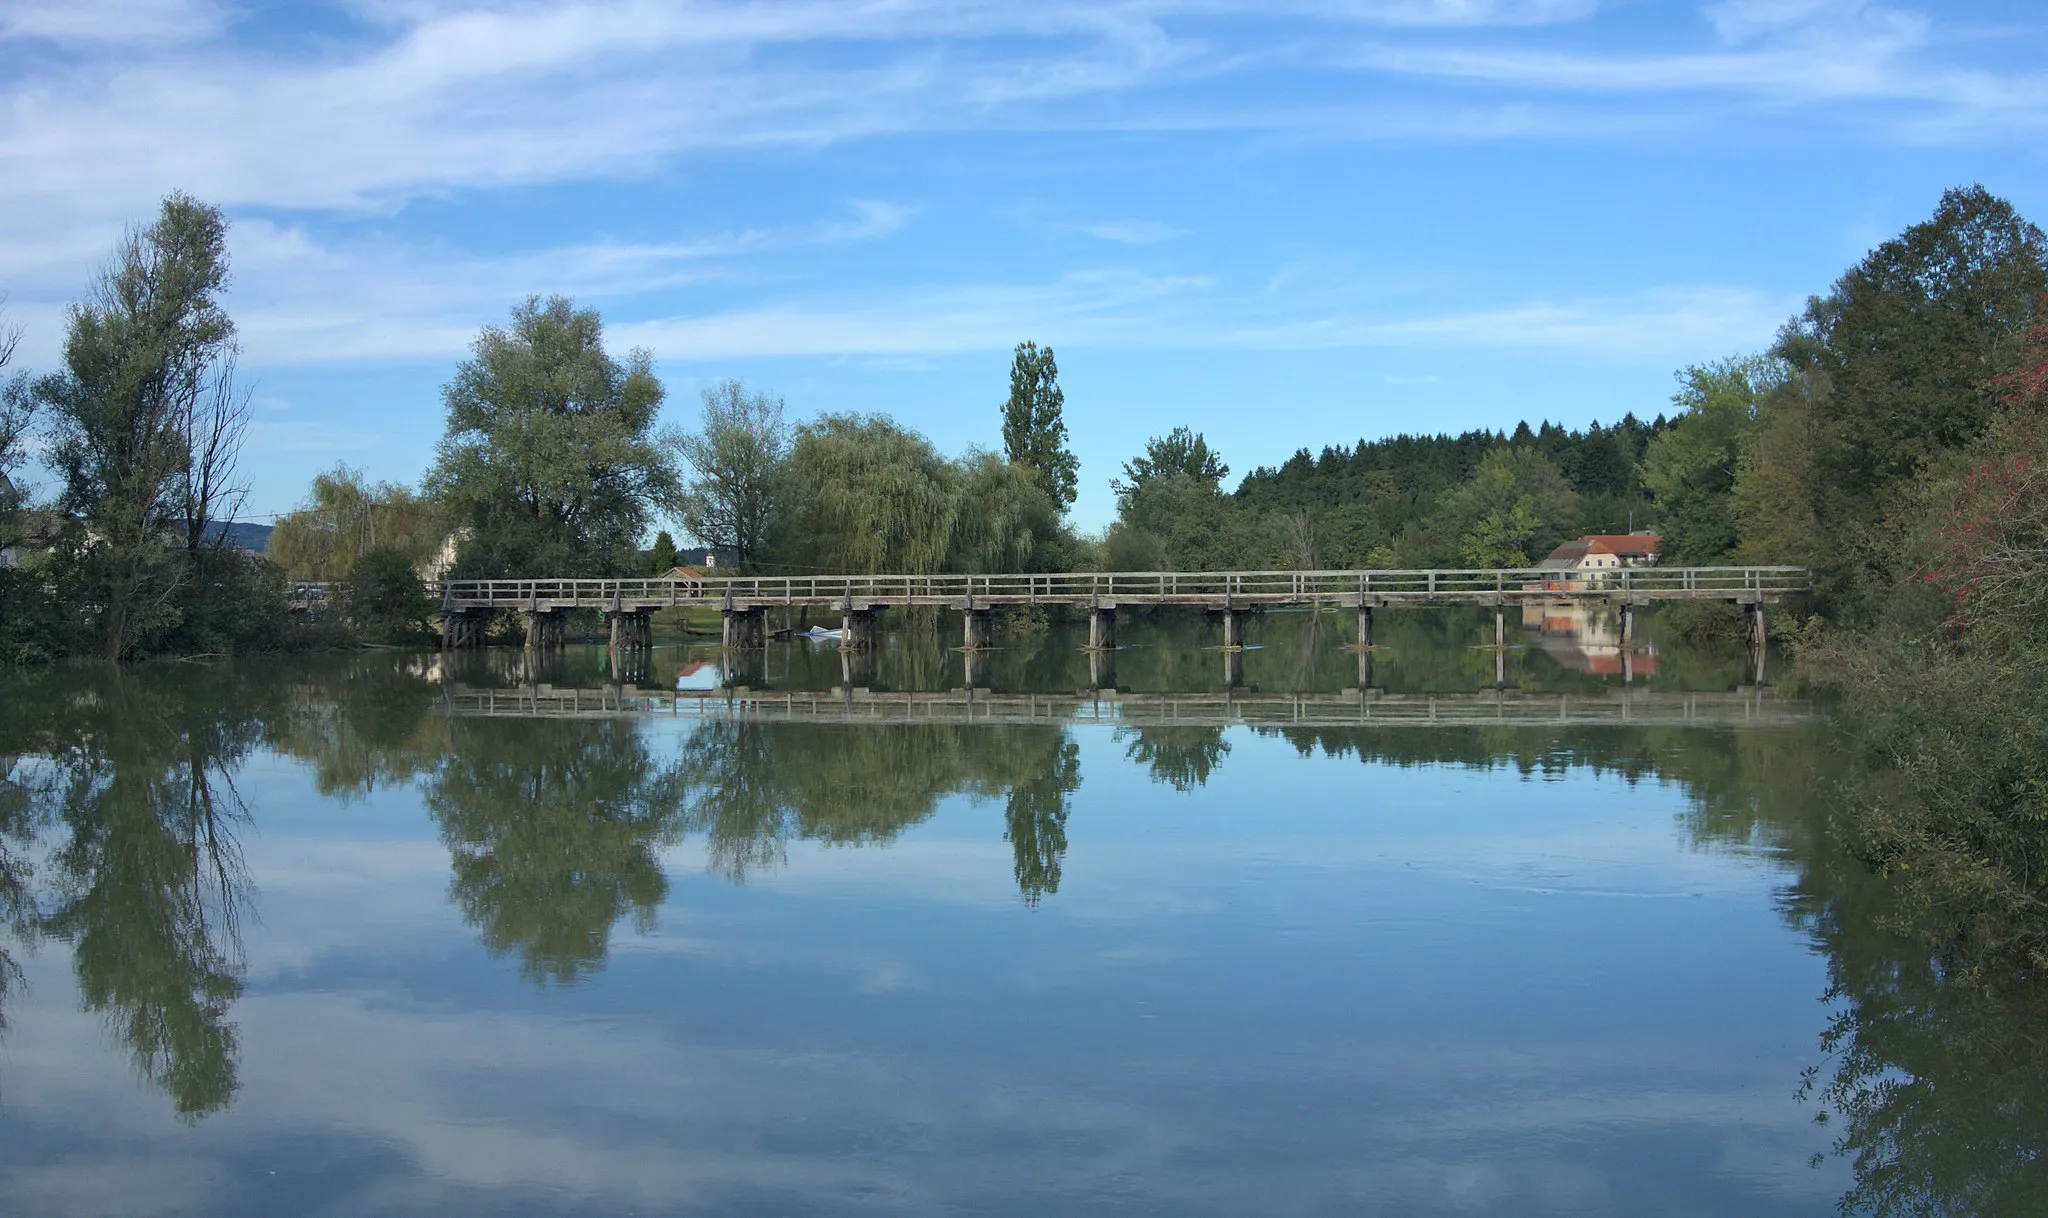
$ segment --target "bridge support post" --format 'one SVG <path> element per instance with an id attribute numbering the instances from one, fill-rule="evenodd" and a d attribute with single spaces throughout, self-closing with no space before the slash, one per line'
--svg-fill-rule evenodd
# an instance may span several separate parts
<path id="1" fill-rule="evenodd" d="M 442 645 L 444 650 L 464 649 L 480 646 L 484 633 L 483 625 L 488 619 L 488 614 L 458 609 L 444 609 L 442 620 Z"/>
<path id="2" fill-rule="evenodd" d="M 760 607 L 728 609 L 723 612 L 723 646 L 734 649 L 755 649 L 765 647 L 767 638 L 766 609 Z"/>
<path id="3" fill-rule="evenodd" d="M 964 612 L 964 648 L 969 651 L 985 650 L 992 645 L 993 631 L 993 610 L 969 608 Z"/>
<path id="4" fill-rule="evenodd" d="M 850 606 L 843 609 L 841 650 L 870 651 L 876 647 L 878 632 L 877 611 L 872 608 L 854 608 Z"/>
<path id="5" fill-rule="evenodd" d="M 1244 635 L 1246 622 L 1250 615 L 1251 610 L 1227 608 L 1223 611 L 1224 625 L 1224 641 L 1223 645 L 1226 650 L 1241 650 L 1244 645 Z"/>
<path id="6" fill-rule="evenodd" d="M 1635 608 L 1628 600 L 1622 600 L 1618 606 L 1619 620 L 1620 645 L 1625 650 L 1633 647 L 1635 628 Z"/>
<path id="7" fill-rule="evenodd" d="M 1090 609 L 1090 631 L 1088 647 L 1092 650 L 1108 650 L 1116 648 L 1116 608 L 1097 606 Z"/>
<path id="8" fill-rule="evenodd" d="M 1504 605 L 1496 604 L 1494 610 L 1494 649 L 1502 650 L 1506 647 L 1505 616 Z"/>
<path id="9" fill-rule="evenodd" d="M 1374 607 L 1368 604 L 1361 604 L 1359 611 L 1358 634 L 1357 644 L 1362 648 L 1369 648 L 1373 645 Z"/>
<path id="10" fill-rule="evenodd" d="M 607 614 L 609 621 L 609 646 L 611 651 L 616 652 L 626 645 L 624 615 L 615 610 Z"/>
<path id="11" fill-rule="evenodd" d="M 527 611 L 525 649 L 532 651 L 548 650 L 561 647 L 565 639 L 565 621 L 562 612 L 535 609 Z"/>
<path id="12" fill-rule="evenodd" d="M 1241 647 L 1233 648 L 1226 647 L 1222 652 L 1224 664 L 1224 683 L 1227 688 L 1235 688 L 1244 685 L 1244 654 Z"/>
<path id="13" fill-rule="evenodd" d="M 968 691 L 988 689 L 991 684 L 989 674 L 991 659 L 989 652 L 986 648 L 971 648 L 963 651 L 963 680 Z"/>

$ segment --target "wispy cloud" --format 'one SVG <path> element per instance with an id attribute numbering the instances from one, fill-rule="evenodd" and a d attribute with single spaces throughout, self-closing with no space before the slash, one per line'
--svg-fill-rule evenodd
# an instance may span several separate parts
<path id="1" fill-rule="evenodd" d="M 1751 348 L 1766 342 L 1798 302 L 1731 287 L 1669 287 L 1619 297 L 1514 303 L 1460 312 L 1372 313 L 1328 309 L 1243 322 L 1244 298 L 1226 295 L 1208 278 L 1155 276 L 1104 270 L 1032 284 L 991 284 L 925 289 L 853 300 L 797 302 L 633 323 L 613 328 L 618 337 L 651 347 L 665 360 L 704 361 L 771 356 L 909 356 L 1006 349 L 1023 332 L 1069 347 L 1103 346 L 1269 350 L 1394 349 L 1545 350 L 1607 358 L 1671 358 Z"/>
<path id="2" fill-rule="evenodd" d="M 1139 245 L 1160 243 L 1189 235 L 1189 230 L 1175 228 L 1156 221 L 1133 220 L 1129 221 L 1106 221 L 1078 226 L 1080 231 L 1103 240 L 1124 244 Z"/>

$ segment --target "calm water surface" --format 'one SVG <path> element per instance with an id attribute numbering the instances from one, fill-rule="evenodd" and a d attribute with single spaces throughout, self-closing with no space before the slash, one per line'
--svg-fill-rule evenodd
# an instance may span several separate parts
<path id="1" fill-rule="evenodd" d="M 0 677 L 0 915 L 8 924 L 0 1051 L 0 1209 L 11 1214 L 1805 1214 L 1966 1199 L 2040 1146 L 2039 1105 L 2011 1104 L 2012 1046 L 1866 924 L 1875 889 L 1827 844 L 1828 727 L 1790 717 L 1654 725 L 1281 726 L 1202 718 L 1166 727 L 1087 722 L 767 723 L 729 717 L 466 715 L 452 690 L 606 687 L 604 653 L 574 649 L 532 670 L 518 654 L 369 656 Z M 900 634 L 860 671 L 801 641 L 724 672 L 715 653 L 667 646 L 625 677 L 637 686 L 809 689 L 1074 691 L 1106 675 L 1130 691 L 1344 692 L 1362 676 L 1340 619 L 1273 614 L 1236 673 L 1190 629 L 1133 623 L 1108 675 L 1059 630 L 1003 649 L 978 673 L 935 640 Z M 1418 613 L 1388 623 L 1366 679 L 1387 694 L 1491 690 L 1490 620 Z M 1526 697 L 1612 698 L 1622 683 L 1600 647 L 1520 635 L 1504 675 Z M 1651 694 L 1735 689 L 1744 663 L 1667 646 L 1631 676 Z"/>

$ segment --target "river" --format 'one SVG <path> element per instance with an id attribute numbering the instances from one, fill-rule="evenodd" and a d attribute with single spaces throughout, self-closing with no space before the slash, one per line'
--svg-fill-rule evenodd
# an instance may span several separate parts
<path id="1" fill-rule="evenodd" d="M 972 660 L 917 630 L 891 633 L 872 658 L 797 639 L 729 668 L 717 651 L 668 643 L 618 669 L 595 647 L 547 658 L 395 652 L 0 675 L 0 1020 L 0 1208 L 17 1215 L 278 1214 L 1771 1214 L 2033 1212 L 2044 1125 L 2040 1039 L 1979 996 L 1952 992 L 1907 941 L 1878 930 L 1885 892 L 1831 842 L 1841 744 L 1817 707 L 1755 681 L 1744 660 L 1657 636 L 1625 665 L 1597 631 L 1531 623 L 1496 662 L 1489 616 L 1394 614 L 1363 664 L 1337 615 L 1266 614 L 1235 658 L 1192 622 L 1130 622 L 1109 670 L 1056 627 Z"/>

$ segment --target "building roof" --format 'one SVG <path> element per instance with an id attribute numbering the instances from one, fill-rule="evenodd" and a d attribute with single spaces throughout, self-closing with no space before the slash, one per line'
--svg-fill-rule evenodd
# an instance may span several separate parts
<path id="1" fill-rule="evenodd" d="M 1588 547 L 1590 552 L 1620 555 L 1648 555 L 1657 553 L 1660 538 L 1656 533 L 1641 532 L 1621 535 L 1589 535 L 1581 539 Z"/>
<path id="2" fill-rule="evenodd" d="M 1619 556 L 1655 556 L 1660 540 L 1657 534 L 1644 532 L 1618 535 L 1588 535 L 1561 543 L 1537 565 L 1539 569 L 1567 569 L 1589 554 L 1603 554 Z"/>

